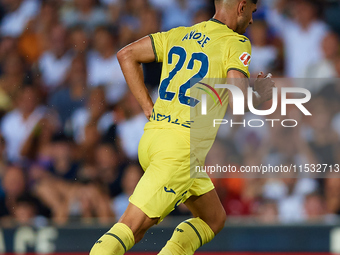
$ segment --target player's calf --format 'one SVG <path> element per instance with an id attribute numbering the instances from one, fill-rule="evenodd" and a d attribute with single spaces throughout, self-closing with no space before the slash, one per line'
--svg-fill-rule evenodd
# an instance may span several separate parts
<path id="1" fill-rule="evenodd" d="M 122 255 L 126 252 L 133 247 L 133 245 L 141 240 L 147 230 L 152 226 L 157 223 L 158 219 L 156 218 L 151 219 L 147 216 L 137 207 L 130 203 L 125 212 L 117 224 L 116 224 L 105 234 L 95 243 L 91 250 L 90 255 Z"/>
<path id="2" fill-rule="evenodd" d="M 206 222 L 215 234 L 216 235 L 224 228 L 227 217 L 227 216 L 224 209 L 222 208 L 219 212 L 214 215 L 215 216 L 210 218 L 204 217 L 197 216 L 201 218 L 202 218 L 203 221 Z"/>
<path id="3" fill-rule="evenodd" d="M 215 234 L 213 230 L 211 229 L 209 225 L 199 218 L 192 218 L 181 223 L 177 226 L 171 238 L 167 243 L 165 247 L 162 249 L 158 255 L 192 255 L 200 247 L 205 244 L 209 242 L 214 238 Z"/>
<path id="4" fill-rule="evenodd" d="M 122 255 L 130 249 L 132 248 L 135 243 L 134 236 L 132 230 L 126 225 L 122 223 L 117 223 L 105 234 L 95 243 L 90 252 L 90 255 L 111 255 L 113 254 L 118 255 Z"/>

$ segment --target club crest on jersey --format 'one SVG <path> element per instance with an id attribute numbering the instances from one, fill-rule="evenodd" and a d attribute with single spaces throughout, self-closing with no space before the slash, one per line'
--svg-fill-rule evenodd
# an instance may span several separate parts
<path id="1" fill-rule="evenodd" d="M 245 66 L 249 66 L 251 58 L 251 55 L 249 53 L 245 52 L 244 53 L 243 52 L 239 58 L 243 64 Z"/>

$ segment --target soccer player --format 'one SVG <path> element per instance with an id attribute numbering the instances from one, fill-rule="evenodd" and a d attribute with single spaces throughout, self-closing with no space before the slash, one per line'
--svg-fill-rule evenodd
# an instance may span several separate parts
<path id="1" fill-rule="evenodd" d="M 190 158 L 193 157 L 190 145 L 190 109 L 199 105 L 199 100 L 190 96 L 190 79 L 221 78 L 243 81 L 234 83 L 243 91 L 246 101 L 249 75 L 248 69 L 251 53 L 250 41 L 243 35 L 252 21 L 252 13 L 256 11 L 258 0 L 215 0 L 216 13 L 213 19 L 188 27 L 179 27 L 166 32 L 153 34 L 127 46 L 118 53 L 118 59 L 129 87 L 141 106 L 146 116 L 150 121 L 146 124 L 144 133 L 139 146 L 139 161 L 145 172 L 137 185 L 133 194 L 130 198 L 130 204 L 118 222 L 93 245 L 90 255 L 122 255 L 141 239 L 150 227 L 158 223 L 182 202 L 190 209 L 194 217 L 178 224 L 171 238 L 159 254 L 164 255 L 192 255 L 199 247 L 211 241 L 218 232 L 224 227 L 226 215 L 210 178 L 190 178 Z M 154 105 L 144 84 L 141 63 L 148 63 L 154 61 L 162 62 L 162 73 L 158 99 Z M 253 103 L 255 107 L 270 99 L 274 85 L 270 75 L 260 73 L 256 82 L 253 94 Z M 211 133 L 207 132 L 201 143 L 207 148 L 197 162 L 204 162 L 205 157 L 215 138 L 217 130 L 211 128 Z M 226 93 L 221 98 L 232 106 L 233 96 Z"/>

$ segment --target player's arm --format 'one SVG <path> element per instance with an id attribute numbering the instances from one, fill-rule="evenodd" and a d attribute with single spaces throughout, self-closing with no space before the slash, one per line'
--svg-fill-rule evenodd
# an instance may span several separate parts
<path id="1" fill-rule="evenodd" d="M 155 56 L 152 45 L 151 39 L 147 36 L 127 46 L 122 49 L 117 53 L 117 57 L 124 75 L 127 83 L 130 89 L 135 97 L 142 108 L 148 120 L 151 116 L 153 107 L 153 103 L 148 91 L 145 85 L 144 81 L 144 77 L 141 64 L 144 63 L 149 63 L 155 61 Z"/>
<path id="2" fill-rule="evenodd" d="M 256 108 L 265 102 L 272 98 L 272 88 L 275 87 L 275 83 L 271 80 L 272 74 L 265 75 L 261 72 L 258 76 L 255 82 L 254 86 L 255 92 L 254 90 L 252 94 L 253 106 Z M 228 83 L 236 86 L 242 90 L 245 100 L 245 110 L 249 112 L 248 105 L 248 92 L 247 92 L 249 85 L 249 80 L 247 76 L 245 76 L 243 72 L 236 70 L 230 70 L 227 75 Z M 229 107 L 233 108 L 233 96 L 230 92 L 229 101 Z"/>

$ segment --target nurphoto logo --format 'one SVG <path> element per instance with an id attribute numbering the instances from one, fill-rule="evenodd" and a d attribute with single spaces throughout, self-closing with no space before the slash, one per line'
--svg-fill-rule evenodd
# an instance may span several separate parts
<path id="1" fill-rule="evenodd" d="M 303 105 L 311 100 L 311 95 L 310 91 L 304 88 L 288 87 L 282 87 L 281 90 L 281 116 L 287 116 L 287 105 L 295 105 L 305 116 L 309 116 L 313 115 L 306 109 L 307 108 Z M 231 124 L 231 126 L 236 125 L 242 125 L 245 127 L 247 123 L 249 127 L 260 127 L 264 126 L 265 122 L 270 122 L 273 128 L 275 122 L 281 122 L 282 127 L 294 127 L 298 125 L 297 120 L 293 119 L 282 119 L 284 120 L 276 119 L 252 119 L 247 121 L 239 122 L 234 122 L 231 120 L 229 121 L 225 119 L 214 119 L 213 126 L 220 125 Z M 233 97 L 232 110 L 233 108 L 233 115 L 245 115 L 245 98 L 241 89 L 235 85 L 225 84 L 216 84 L 215 87 L 217 89 L 228 89 Z M 273 88 L 272 93 L 272 105 L 270 109 L 264 110 L 259 110 L 254 108 L 252 94 L 253 94 L 253 90 L 250 86 L 247 91 L 248 94 L 247 99 L 248 97 L 247 103 L 249 111 L 255 115 L 260 116 L 267 116 L 274 113 L 277 109 L 278 105 L 278 88 Z M 201 108 L 201 115 L 207 115 L 207 95 L 202 93 Z M 288 93 L 300 94 L 303 96 L 299 98 L 287 98 Z M 214 93 L 220 98 L 214 88 Z M 208 94 L 212 97 L 211 93 Z"/>

